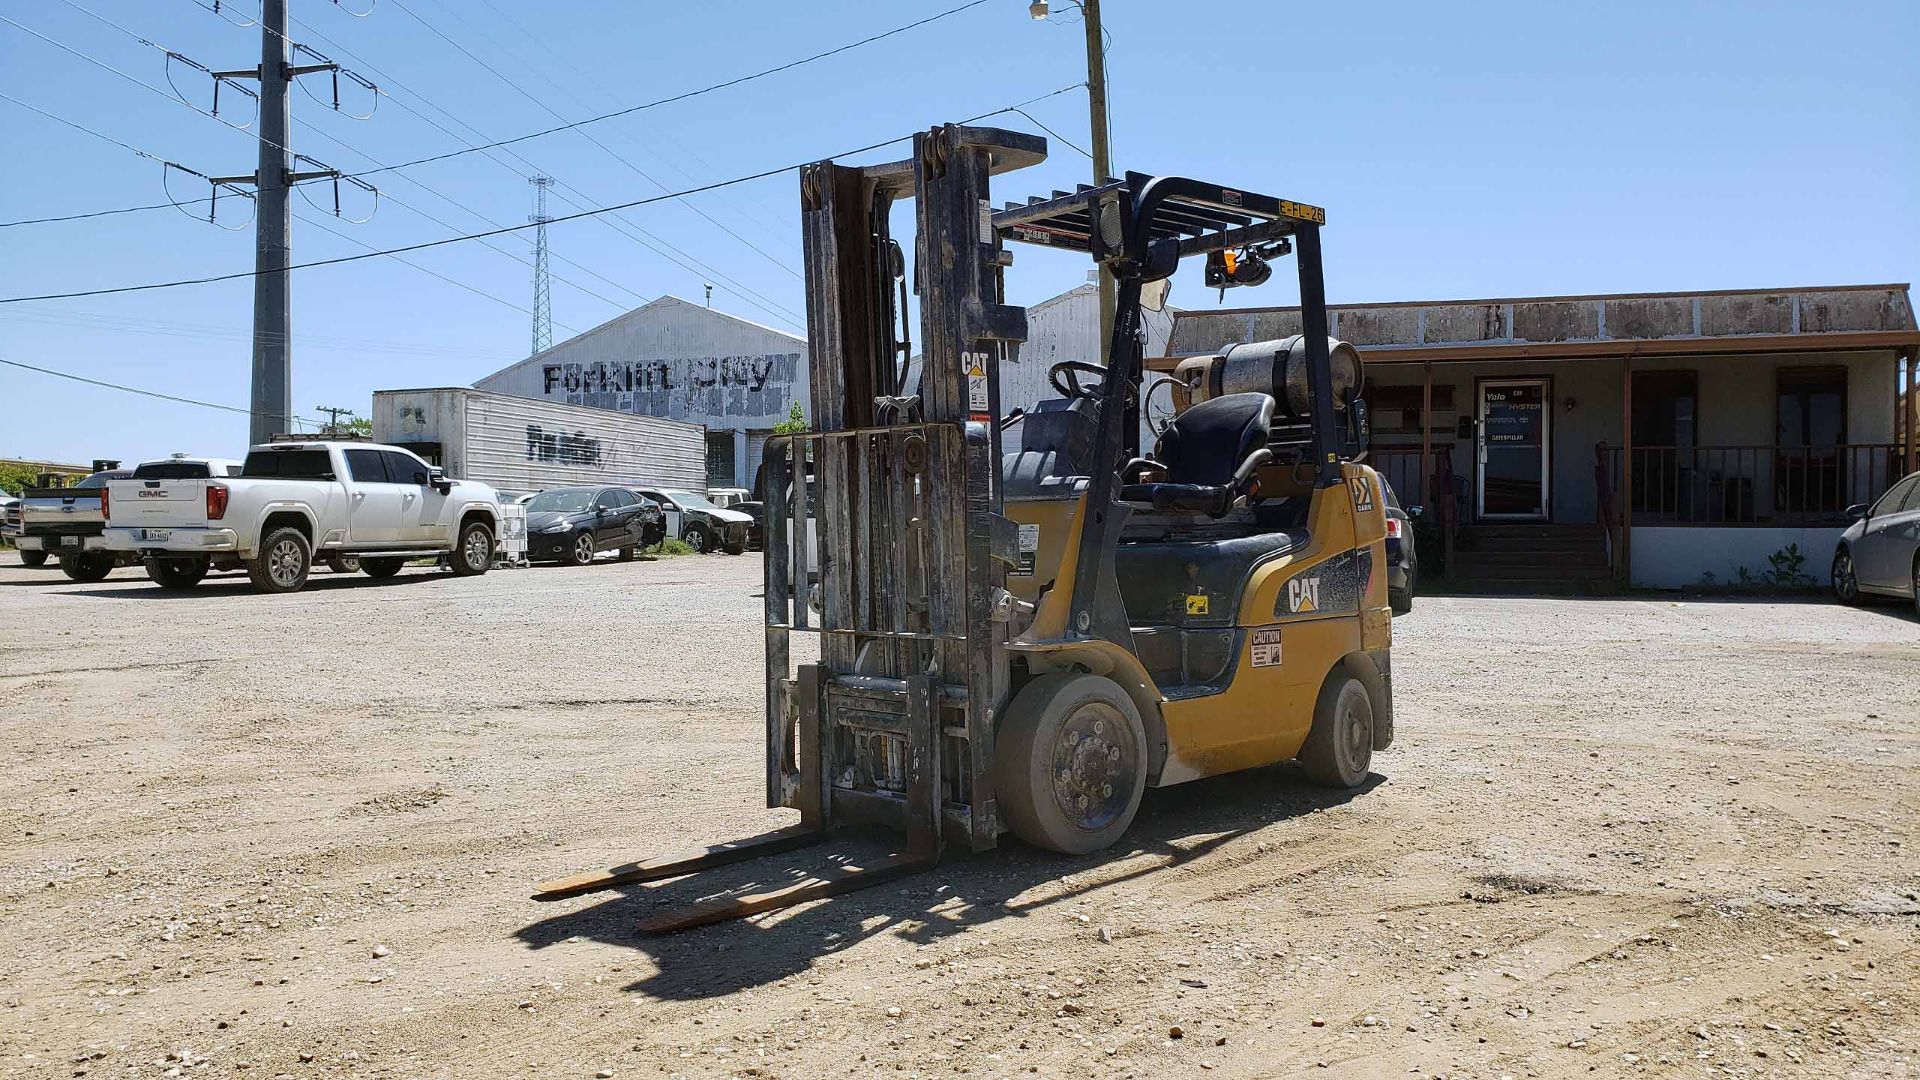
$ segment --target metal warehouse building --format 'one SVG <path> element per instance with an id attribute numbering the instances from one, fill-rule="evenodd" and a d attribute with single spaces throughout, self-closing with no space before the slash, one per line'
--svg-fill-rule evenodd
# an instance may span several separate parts
<path id="1" fill-rule="evenodd" d="M 665 296 L 477 381 L 480 390 L 695 423 L 706 427 L 707 481 L 712 486 L 751 486 L 763 442 L 775 424 L 787 419 L 793 403 L 809 409 L 807 347 L 803 338 L 671 296 Z"/>

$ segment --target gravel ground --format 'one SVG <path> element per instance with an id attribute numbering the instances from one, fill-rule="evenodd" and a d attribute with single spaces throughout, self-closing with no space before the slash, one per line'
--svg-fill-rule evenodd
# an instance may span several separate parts
<path id="1" fill-rule="evenodd" d="M 0 588 L 0 1076 L 760 1076 L 1914 1077 L 1920 1070 L 1920 864 L 1914 856 L 1920 768 L 1920 623 L 1894 607 L 1850 610 L 1816 602 L 1426 598 L 1397 627 L 1398 742 L 1361 793 L 1316 792 L 1282 766 L 1153 793 L 1119 849 L 1071 860 L 1008 844 L 899 883 L 753 921 L 648 940 L 634 921 L 711 883 L 668 883 L 545 905 L 526 899 L 535 881 L 788 824 L 762 807 L 757 560 L 716 556 L 455 577 L 411 569 L 389 583 L 319 574 L 301 595 L 258 597 L 231 574 L 171 597 L 126 569 L 91 587 L 7 561 Z M 739 868 L 721 883 L 776 882 L 824 858 L 820 850 Z"/>

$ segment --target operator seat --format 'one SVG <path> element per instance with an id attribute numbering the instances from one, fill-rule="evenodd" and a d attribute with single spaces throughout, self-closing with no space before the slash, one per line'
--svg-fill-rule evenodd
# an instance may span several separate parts
<path id="1" fill-rule="evenodd" d="M 1253 392 L 1227 395 L 1202 402 L 1182 412 L 1167 425 L 1156 447 L 1157 459 L 1137 458 L 1124 471 L 1129 481 L 1147 467 L 1163 469 L 1166 479 L 1156 482 L 1123 484 L 1118 496 L 1122 502 L 1147 505 L 1156 510 L 1207 514 L 1217 518 L 1226 515 L 1246 488 L 1255 470 L 1272 456 L 1267 448 L 1275 402 L 1269 394 Z"/>

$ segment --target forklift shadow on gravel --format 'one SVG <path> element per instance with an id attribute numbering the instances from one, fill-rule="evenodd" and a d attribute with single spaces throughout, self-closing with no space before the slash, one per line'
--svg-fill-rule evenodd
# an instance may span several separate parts
<path id="1" fill-rule="evenodd" d="M 761 921 L 718 923 L 700 932 L 661 936 L 636 935 L 635 922 L 721 894 L 780 888 L 846 861 L 882 856 L 891 849 L 887 832 L 838 831 L 832 855 L 814 847 L 661 883 L 631 885 L 601 903 L 529 924 L 515 936 L 536 950 L 578 937 L 644 952 L 658 971 L 623 988 L 664 1000 L 696 1000 L 723 996 L 812 970 L 821 960 L 873 936 L 892 935 L 923 946 L 1001 920 L 1047 916 L 1107 888 L 1201 860 L 1261 830 L 1276 826 L 1271 842 L 1281 850 L 1294 839 L 1288 823 L 1359 798 L 1388 780 L 1376 772 L 1350 790 L 1311 786 L 1296 765 L 1274 765 L 1150 792 L 1122 843 L 1090 855 L 1068 857 L 1018 844 L 1003 844 L 997 852 L 944 862 L 940 874 L 905 879 L 896 889 L 874 888 Z M 1287 863 L 1282 852 L 1271 874 L 1285 878 L 1310 867 Z M 1085 932 L 1094 935 L 1102 923 L 1095 909 Z"/>

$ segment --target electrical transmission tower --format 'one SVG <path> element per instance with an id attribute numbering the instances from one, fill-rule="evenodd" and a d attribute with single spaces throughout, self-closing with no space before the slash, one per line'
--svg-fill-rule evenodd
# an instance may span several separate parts
<path id="1" fill-rule="evenodd" d="M 552 346 L 552 324 L 550 304 L 547 234 L 546 223 L 549 219 L 546 202 L 547 190 L 554 182 L 550 176 L 533 176 L 528 181 L 535 187 L 534 210 L 528 221 L 536 224 L 533 263 L 532 354 L 539 354 Z"/>

